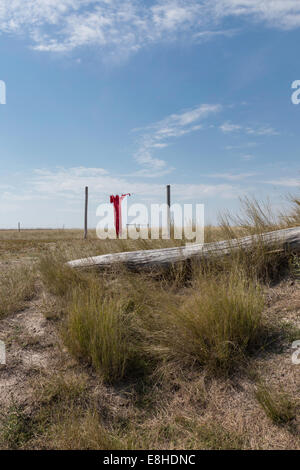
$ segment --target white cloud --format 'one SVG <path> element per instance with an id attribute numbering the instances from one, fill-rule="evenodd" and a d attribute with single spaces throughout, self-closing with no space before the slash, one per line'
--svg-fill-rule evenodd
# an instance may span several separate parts
<path id="1" fill-rule="evenodd" d="M 290 29 L 300 26 L 300 5 L 298 0 L 214 0 L 211 2 L 216 18 L 222 19 L 225 16 L 247 16 L 258 22 L 265 22 L 274 27 Z"/>
<path id="2" fill-rule="evenodd" d="M 182 0 L 157 1 L 151 6 L 137 0 L 1 0 L 0 11 L 0 32 L 22 34 L 29 36 L 34 49 L 41 51 L 63 52 L 72 50 L 79 47 L 89 45 L 130 53 L 148 44 L 162 40 L 172 40 L 177 33 L 188 31 L 198 23 L 197 17 L 203 9 L 202 3 L 193 0 L 186 3 Z"/>
<path id="3" fill-rule="evenodd" d="M 209 177 L 223 179 L 233 181 L 237 181 L 257 175 L 257 173 L 242 173 L 238 174 L 226 173 L 215 173 L 217 174 L 213 174 L 205 175 Z"/>
<path id="4" fill-rule="evenodd" d="M 281 178 L 277 179 L 268 181 L 264 181 L 264 183 L 271 184 L 276 186 L 295 187 L 300 187 L 300 179 L 294 178 Z"/>
<path id="5" fill-rule="evenodd" d="M 193 36 L 194 39 L 198 39 L 202 41 L 206 41 L 215 38 L 219 36 L 224 37 L 232 37 L 236 35 L 240 30 L 238 29 L 229 29 L 227 30 L 206 30 L 195 33 Z"/>
<path id="6" fill-rule="evenodd" d="M 170 172 L 173 168 L 168 168 L 166 161 L 153 157 L 153 150 L 167 147 L 172 139 L 177 138 L 199 130 L 203 127 L 199 122 L 213 114 L 220 112 L 222 108 L 220 104 L 203 104 L 184 111 L 178 114 L 172 114 L 162 120 L 148 126 L 142 129 L 138 129 L 139 133 L 139 146 L 134 159 L 141 165 L 146 167 L 136 175 L 142 176 L 157 176 Z"/>
<path id="7" fill-rule="evenodd" d="M 243 143 L 236 145 L 230 145 L 225 147 L 226 150 L 231 150 L 247 148 L 257 147 L 258 144 L 255 142 L 245 142 L 247 143 Z"/>
<path id="8" fill-rule="evenodd" d="M 85 186 L 89 186 L 95 194 L 110 192 L 112 188 L 120 192 L 124 191 L 124 187 L 126 186 L 126 182 L 121 178 L 110 176 L 107 171 L 101 168 L 77 167 L 69 168 L 59 167 L 54 170 L 36 169 L 33 176 L 30 180 L 30 184 L 33 194 L 63 197 L 75 199 L 82 199 L 82 192 Z"/>
<path id="9" fill-rule="evenodd" d="M 241 129 L 241 126 L 239 125 L 233 124 L 229 122 L 224 122 L 220 127 L 220 130 L 221 128 L 222 132 L 227 133 L 237 131 Z"/>
<path id="10" fill-rule="evenodd" d="M 27 37 L 33 48 L 40 51 L 66 52 L 84 46 L 92 45 L 107 50 L 120 57 L 131 53 L 152 43 L 182 39 L 198 41 L 210 39 L 219 36 L 233 36 L 238 30 L 227 30 L 222 27 L 223 22 L 230 16 L 245 18 L 251 21 L 267 23 L 269 26 L 286 29 L 296 28 L 300 26 L 300 5 L 298 0 L 155 0 L 149 5 L 148 1 L 130 0 L 1 0 L 0 9 L 0 32 L 20 35 Z"/>
<path id="11" fill-rule="evenodd" d="M 245 132 L 250 135 L 255 135 L 262 136 L 267 135 L 265 136 L 279 135 L 279 132 L 277 131 L 271 127 L 267 126 L 268 127 L 262 127 L 254 129 L 250 127 L 245 128 Z"/>
<path id="12" fill-rule="evenodd" d="M 63 201 L 67 208 L 71 205 L 75 211 L 78 204 L 82 204 L 85 186 L 89 186 L 89 197 L 91 201 L 95 203 L 108 202 L 109 195 L 112 194 L 129 192 L 138 198 L 145 198 L 150 202 L 154 199 L 157 201 L 164 199 L 165 189 L 165 185 L 152 182 L 145 183 L 137 181 L 125 176 L 114 177 L 101 169 L 84 167 L 74 168 L 68 168 L 60 167 L 52 169 L 37 169 L 25 179 L 22 192 L 16 192 L 8 194 L 2 199 L 5 204 L 10 200 L 14 202 L 17 201 L 45 201 L 45 211 L 47 206 L 47 201 Z M 201 202 L 203 198 L 211 198 L 215 197 L 224 198 L 237 198 L 245 189 L 231 184 L 172 184 L 172 198 L 178 202 L 191 199 L 196 199 Z M 63 210 L 62 202 L 58 202 L 58 207 Z"/>
<path id="13" fill-rule="evenodd" d="M 238 124 L 234 124 L 230 122 L 226 122 L 221 125 L 220 124 L 220 128 L 223 133 L 227 133 L 236 132 L 240 131 L 249 135 L 264 136 L 269 136 L 280 135 L 278 134 L 280 133 L 270 126 L 256 127 L 258 128 L 249 127 L 245 127 Z"/>
<path id="14" fill-rule="evenodd" d="M 197 15 L 199 23 L 203 21 L 201 14 L 204 10 L 204 6 L 199 2 L 194 1 L 186 2 L 176 0 L 174 1 L 171 0 L 167 1 L 160 1 L 150 9 L 151 10 L 153 21 L 160 31 L 165 30 L 170 31 L 182 27 L 187 28 L 195 23 Z"/>

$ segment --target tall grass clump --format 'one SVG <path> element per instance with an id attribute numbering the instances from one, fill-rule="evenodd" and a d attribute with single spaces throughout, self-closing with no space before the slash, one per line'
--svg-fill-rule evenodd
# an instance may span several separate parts
<path id="1" fill-rule="evenodd" d="M 233 238 L 237 238 L 243 236 L 258 234 L 280 229 L 281 228 L 280 217 L 273 212 L 272 207 L 269 201 L 261 202 L 254 198 L 251 198 L 246 196 L 246 197 L 240 199 L 241 208 L 240 213 L 236 215 L 232 215 L 229 213 L 219 215 L 220 222 L 220 226 L 224 234 L 224 238 L 228 239 Z"/>
<path id="2" fill-rule="evenodd" d="M 4 316 L 18 311 L 25 307 L 26 301 L 30 300 L 34 296 L 35 290 L 35 282 L 36 278 L 34 269 L 30 267 L 21 265 L 13 268 L 6 268 L 5 273 L 1 274 L 0 279 L 0 318 Z"/>
<path id="3" fill-rule="evenodd" d="M 288 198 L 288 200 L 291 205 L 289 212 L 281 215 L 282 220 L 286 223 L 286 225 L 291 227 L 298 226 L 300 225 L 300 198 L 296 196 L 290 195 Z"/>
<path id="4" fill-rule="evenodd" d="M 230 255 L 225 259 L 221 259 L 221 265 L 223 262 L 223 268 L 226 264 L 238 264 L 250 277 L 257 278 L 265 282 L 271 282 L 279 279 L 282 274 L 286 272 L 288 268 L 289 256 L 282 248 L 279 244 L 275 242 L 271 245 L 266 245 L 263 237 L 263 233 L 279 230 L 286 227 L 286 223 L 280 215 L 273 212 L 270 203 L 266 202 L 260 202 L 253 198 L 244 197 L 241 201 L 241 211 L 239 215 L 223 214 L 220 218 L 220 228 L 223 234 L 223 238 L 229 240 L 242 237 L 251 236 L 251 245 L 244 249 L 243 244 L 231 250 Z"/>
<path id="5" fill-rule="evenodd" d="M 148 367 L 141 344 L 141 333 L 139 329 L 142 321 L 138 318 L 140 311 L 148 308 L 145 290 L 145 283 L 133 276 L 121 267 L 108 273 L 101 273 L 94 270 L 83 271 L 73 269 L 66 265 L 63 259 L 49 254 L 40 259 L 40 270 L 43 283 L 56 298 L 56 304 L 55 308 L 59 308 L 63 314 L 61 318 L 63 323 L 61 329 L 64 341 L 70 352 L 80 360 L 90 365 L 100 373 L 106 382 L 115 382 L 128 375 L 133 376 L 143 375 Z"/>
<path id="6" fill-rule="evenodd" d="M 66 265 L 64 257 L 58 253 L 53 253 L 51 254 L 47 254 L 41 257 L 39 263 L 39 270 L 43 283 L 51 293 L 59 297 L 67 297 L 75 286 L 79 286 L 84 284 L 84 276 L 79 272 Z"/>
<path id="7" fill-rule="evenodd" d="M 224 274 L 217 276 L 204 276 L 198 280 L 197 288 L 190 291 L 179 305 L 167 308 L 165 314 L 161 314 L 163 319 L 160 331 L 155 334 L 159 341 L 158 352 L 170 359 L 200 364 L 215 372 L 219 371 L 230 372 L 244 360 L 246 354 L 251 353 L 260 343 L 263 332 L 262 310 L 264 305 L 262 290 L 256 282 L 248 279 L 240 271 L 234 271 L 228 275 Z"/>
<path id="8" fill-rule="evenodd" d="M 106 381 L 113 382 L 122 379 L 128 371 L 129 364 L 133 361 L 136 355 L 135 344 L 132 325 L 133 318 L 133 314 L 121 300 L 104 296 L 98 283 L 90 283 L 89 288 L 85 289 L 78 288 L 73 290 L 72 297 L 67 308 L 68 311 L 64 334 L 66 343 L 72 353 L 76 356 L 91 364 L 103 377 Z"/>

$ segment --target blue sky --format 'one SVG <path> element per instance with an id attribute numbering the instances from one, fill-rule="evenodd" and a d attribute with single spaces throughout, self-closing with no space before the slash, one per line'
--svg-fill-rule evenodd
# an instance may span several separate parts
<path id="1" fill-rule="evenodd" d="M 157 0 L 150 1 L 111 0 L 0 0 L 0 80 L 5 81 L 7 89 L 6 105 L 0 105 L 0 227 L 16 227 L 19 220 L 25 226 L 82 227 L 84 185 L 90 188 L 89 224 L 92 228 L 98 222 L 95 213 L 98 204 L 109 201 L 109 194 L 132 192 L 131 202 L 164 202 L 166 184 L 172 184 L 172 201 L 205 203 L 206 222 L 215 223 L 218 211 L 236 211 L 243 195 L 254 195 L 260 199 L 269 198 L 276 208 L 283 207 L 286 193 L 297 193 L 300 183 L 299 160 L 299 132 L 300 106 L 291 104 L 292 82 L 300 78 L 300 71 L 297 47 L 300 37 L 300 2 L 296 0 Z"/>

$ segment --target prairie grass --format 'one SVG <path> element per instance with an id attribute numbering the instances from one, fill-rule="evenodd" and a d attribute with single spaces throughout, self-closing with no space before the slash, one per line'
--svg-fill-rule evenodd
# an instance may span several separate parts
<path id="1" fill-rule="evenodd" d="M 83 292 L 78 289 L 74 289 L 71 301 L 68 306 L 68 313 L 64 337 L 66 343 L 73 354 L 92 364 L 96 370 L 100 371 L 106 381 L 113 381 L 123 378 L 134 358 L 136 354 L 132 329 L 133 316 L 121 300 L 105 298 L 99 285 L 94 284 L 89 286 L 88 290 Z"/>
<path id="2" fill-rule="evenodd" d="M 35 384 L 35 398 L 38 405 L 36 414 L 32 419 L 37 430 L 35 438 L 32 439 L 30 446 L 49 449 L 70 450 L 83 449 L 108 450 L 121 448 L 119 442 L 119 438 L 111 431 L 106 428 L 101 420 L 96 401 L 91 396 L 88 389 L 87 376 L 79 372 L 74 372 L 66 374 L 61 374 L 44 377 L 43 380 Z"/>
<path id="3" fill-rule="evenodd" d="M 224 239 L 238 238 L 244 236 L 264 233 L 286 227 L 287 225 L 278 214 L 273 211 L 270 201 L 261 202 L 254 198 L 246 197 L 240 198 L 240 204 L 241 206 L 240 213 L 233 215 L 227 212 L 219 215 L 219 225 L 223 232 Z"/>
<path id="4" fill-rule="evenodd" d="M 145 373 L 149 365 L 159 362 L 179 360 L 183 365 L 196 363 L 216 373 L 221 371 L 229 373 L 244 360 L 247 355 L 261 346 L 265 336 L 265 327 L 261 315 L 264 305 L 262 290 L 258 282 L 250 278 L 234 264 L 228 269 L 218 273 L 213 269 L 192 270 L 188 282 L 180 266 L 174 267 L 171 274 L 151 277 L 138 273 L 130 273 L 123 269 L 113 275 L 102 275 L 96 272 L 73 272 L 63 266 L 57 270 L 59 276 L 51 275 L 51 271 L 55 272 L 56 260 L 54 266 L 45 268 L 45 274 L 50 290 L 63 297 L 65 302 L 65 315 L 63 333 L 65 343 L 73 355 L 94 367 L 108 383 L 120 380 L 129 375 L 136 376 Z M 48 257 L 47 266 L 52 265 Z M 72 278 L 78 276 L 78 282 Z"/>
<path id="5" fill-rule="evenodd" d="M 293 276 L 295 280 L 299 281 L 300 279 L 300 256 L 295 254 L 291 256 L 290 261 L 290 267 L 291 275 Z"/>
<path id="6" fill-rule="evenodd" d="M 59 374 L 45 377 L 34 384 L 35 411 L 31 411 L 15 404 L 11 405 L 5 415 L 0 420 L 0 449 L 54 449 L 65 450 L 88 449 L 107 450 L 121 448 L 118 437 L 106 428 L 101 421 L 96 405 L 88 394 L 88 389 L 85 376 L 73 373 Z"/>
<path id="7" fill-rule="evenodd" d="M 300 198 L 296 196 L 290 195 L 288 197 L 288 201 L 290 204 L 290 208 L 288 212 L 284 214 L 281 214 L 281 218 L 286 225 L 291 227 L 300 225 Z"/>
<path id="8" fill-rule="evenodd" d="M 23 407 L 19 406 L 15 404 L 12 404 L 5 415 L 1 417 L 0 422 L 0 450 L 7 449 L 13 450 L 21 448 L 32 438 L 34 432 L 33 425 L 30 419 L 24 411 Z"/>
<path id="9" fill-rule="evenodd" d="M 286 393 L 273 390 L 268 386 L 262 383 L 260 383 L 257 388 L 255 395 L 257 400 L 263 409 L 267 416 L 271 419 L 274 424 L 281 425 L 287 424 L 294 420 L 296 416 L 296 405 Z"/>
<path id="10" fill-rule="evenodd" d="M 200 364 L 215 373 L 222 372 L 230 373 L 252 352 L 261 347 L 266 338 L 266 329 L 261 314 L 264 307 L 263 292 L 258 282 L 250 278 L 236 265 L 232 265 L 230 270 L 216 273 L 214 269 L 194 270 L 187 286 L 185 278 L 183 282 L 181 267 L 173 268 L 173 275 L 149 278 L 142 274 L 121 270 L 112 277 L 93 273 L 78 273 L 80 282 L 72 284 L 69 269 L 62 268 L 59 275 L 64 274 L 66 278 L 60 278 L 59 289 L 55 289 L 56 294 L 63 296 L 66 301 L 63 334 L 65 343 L 73 355 L 91 365 L 109 382 L 121 380 L 128 375 L 137 376 L 146 372 L 148 366 L 161 361 L 166 362 L 179 361 L 183 364 Z M 56 277 L 49 276 L 48 281 L 56 286 Z M 68 293 L 67 298 L 62 284 L 67 284 Z"/>
<path id="11" fill-rule="evenodd" d="M 127 445 L 127 449 L 165 449 L 168 445 L 168 448 L 180 449 L 215 450 L 232 450 L 243 449 L 247 447 L 248 436 L 239 434 L 236 430 L 231 429 L 227 429 L 219 422 L 204 421 L 198 416 L 193 416 L 181 414 L 181 410 L 176 410 L 175 415 L 164 415 L 156 422 L 149 422 L 148 425 L 143 427 L 134 423 L 134 426 L 130 425 L 122 445 Z"/>
<path id="12" fill-rule="evenodd" d="M 217 424 L 207 423 L 208 424 L 198 425 L 194 426 L 193 433 L 193 437 L 191 437 L 191 443 L 193 448 L 199 448 L 207 450 L 240 450 L 245 448 L 247 439 L 245 435 L 242 435 L 235 431 L 229 431 L 225 429 L 221 424 Z"/>
<path id="13" fill-rule="evenodd" d="M 208 228 L 208 238 L 238 238 L 243 235 L 258 235 L 250 250 L 237 249 L 222 257 L 204 262 L 180 263 L 165 271 L 144 274 L 128 272 L 123 266 L 116 266 L 113 271 L 102 273 L 95 270 L 87 271 L 73 269 L 65 265 L 66 253 L 53 252 L 42 258 L 39 266 L 44 284 L 63 304 L 64 319 L 63 338 L 70 352 L 81 361 L 93 366 L 108 383 L 122 380 L 126 377 L 147 373 L 160 362 L 167 364 L 178 360 L 184 367 L 187 363 L 202 366 L 214 373 L 231 373 L 247 360 L 248 356 L 259 349 L 266 343 L 270 326 L 263 319 L 264 297 L 261 283 L 277 278 L 288 263 L 289 256 L 274 247 L 266 247 L 260 234 L 275 228 L 278 221 L 267 205 L 261 205 L 255 200 L 244 199 L 244 219 L 241 215 L 230 224 L 229 218 L 224 218 L 218 229 Z M 107 240 L 101 250 L 114 252 L 139 248 L 146 249 L 151 246 L 151 240 Z M 163 240 L 155 240 L 155 247 L 166 242 Z"/>
<path id="14" fill-rule="evenodd" d="M 0 277 L 0 318 L 23 309 L 25 306 L 27 301 L 33 297 L 35 292 L 35 282 L 36 278 L 35 271 L 32 267 L 22 266 L 11 267 L 7 267 Z"/>
<path id="15" fill-rule="evenodd" d="M 42 380 L 40 380 L 35 390 L 35 397 L 38 402 L 49 406 L 54 403 L 74 403 L 81 400 L 84 400 L 84 396 L 87 390 L 87 385 L 86 378 L 82 375 L 71 373 L 65 375 L 59 374 L 46 377 Z"/>
<path id="16" fill-rule="evenodd" d="M 290 256 L 276 247 L 266 248 L 260 235 L 267 231 L 283 227 L 285 222 L 275 219 L 269 210 L 255 201 L 245 200 L 244 205 L 244 218 L 233 219 L 223 218 L 219 227 L 206 226 L 205 241 L 209 242 L 251 235 L 258 235 L 250 250 L 238 249 L 221 258 L 203 262 L 179 263 L 166 270 L 144 273 L 134 273 L 119 265 L 110 271 L 100 272 L 96 270 L 74 270 L 64 264 L 66 260 L 97 254 L 175 246 L 179 241 L 152 240 L 108 240 L 101 242 L 91 240 L 84 246 L 80 244 L 49 252 L 41 258 L 39 267 L 44 285 L 56 300 L 56 308 L 62 311 L 61 328 L 64 344 L 82 367 L 91 366 L 103 380 L 105 386 L 126 387 L 126 393 L 133 393 L 135 410 L 132 424 L 124 417 L 124 423 L 119 425 L 117 419 L 112 427 L 103 422 L 94 403 L 84 398 L 89 395 L 85 385 L 59 380 L 49 387 L 45 386 L 40 402 L 41 412 L 37 419 L 45 429 L 44 433 L 51 448 L 66 449 L 92 449 L 145 448 L 182 445 L 186 448 L 221 449 L 241 449 L 247 447 L 247 436 L 202 420 L 172 417 L 141 425 L 140 421 L 168 404 L 171 398 L 171 388 L 178 370 L 206 374 L 212 380 L 238 376 L 251 362 L 251 356 L 258 353 L 269 339 L 272 327 L 262 315 L 265 304 L 264 285 L 277 278 L 289 263 Z M 289 422 L 293 414 L 288 401 L 259 386 L 255 397 L 273 421 L 278 423 Z M 197 406 L 205 408 L 208 397 Z M 165 389 L 168 382 L 172 383 L 170 390 Z"/>
<path id="17" fill-rule="evenodd" d="M 57 296 L 62 297 L 66 297 L 71 290 L 73 286 L 79 285 L 82 283 L 83 279 L 79 272 L 71 269 L 65 264 L 65 260 L 61 253 L 50 254 L 50 253 L 41 257 L 39 263 L 39 271 L 41 275 L 44 285 L 48 288 L 49 292 Z"/>
<path id="18" fill-rule="evenodd" d="M 0 419 L 0 448 L 77 449 L 236 449 L 268 447 L 274 432 L 262 412 L 257 412 L 256 399 L 274 424 L 283 424 L 277 441 L 272 445 L 276 448 L 294 438 L 290 424 L 294 422 L 295 405 L 288 394 L 283 394 L 261 384 L 256 387 L 257 376 L 250 378 L 250 372 L 260 360 L 267 361 L 271 357 L 271 371 L 275 376 L 275 354 L 266 349 L 261 359 L 259 353 L 272 337 L 273 328 L 278 328 L 285 346 L 298 337 L 298 330 L 286 329 L 275 316 L 269 321 L 263 312 L 268 284 L 289 269 L 295 279 L 298 269 L 298 258 L 273 247 L 267 249 L 261 237 L 264 232 L 299 224 L 297 209 L 289 219 L 273 216 L 268 207 L 248 198 L 244 203 L 244 213 L 237 218 L 225 217 L 218 227 L 205 227 L 205 242 L 237 239 L 247 235 L 258 235 L 250 250 L 233 250 L 225 256 L 207 261 L 179 263 L 165 270 L 142 273 L 129 272 L 124 266 L 117 266 L 111 271 L 75 270 L 65 265 L 67 260 L 109 253 L 182 245 L 182 240 L 98 240 L 91 230 L 87 241 L 82 240 L 82 231 L 29 231 L 17 233 L 0 232 L 4 245 L 12 240 L 19 254 L 25 246 L 26 254 L 39 254 L 38 268 L 44 290 L 43 294 L 47 307 L 46 318 L 57 321 L 45 322 L 49 331 L 59 329 L 65 349 L 60 343 L 56 370 L 50 361 L 51 374 L 40 371 L 31 378 L 39 383 L 27 407 L 13 406 Z M 35 278 L 34 271 L 12 271 L 12 275 L 7 276 L 6 298 L 13 304 L 4 311 L 16 311 L 31 294 L 26 283 Z M 21 339 L 16 344 L 27 349 L 29 355 L 35 348 L 33 337 L 23 344 Z M 258 421 L 254 426 L 260 437 L 252 436 L 252 427 L 247 419 L 251 412 Z M 14 289 L 20 294 L 20 303 L 12 303 Z M 293 390 L 293 380 L 286 382 Z M 294 440 L 290 447 L 297 446 Z"/>
<path id="19" fill-rule="evenodd" d="M 220 221 L 219 226 L 221 234 L 221 238 L 225 240 L 237 239 L 247 236 L 253 236 L 252 243 L 250 247 L 245 251 L 242 244 L 237 250 L 232 250 L 229 257 L 218 260 L 215 264 L 230 264 L 234 263 L 240 266 L 242 270 L 246 271 L 248 276 L 254 278 L 258 278 L 265 283 L 277 281 L 289 271 L 289 260 L 292 255 L 284 250 L 275 241 L 273 245 L 266 246 L 262 236 L 264 233 L 296 226 L 300 221 L 297 217 L 299 210 L 296 200 L 291 200 L 292 204 L 290 208 L 291 217 L 276 213 L 272 210 L 272 206 L 269 201 L 264 202 L 260 202 L 254 198 L 244 197 L 241 201 L 241 210 L 239 214 L 235 215 L 228 213 L 223 214 L 218 217 Z"/>
<path id="20" fill-rule="evenodd" d="M 104 427 L 96 410 L 87 410 L 83 412 L 79 410 L 75 407 L 71 407 L 67 413 L 60 414 L 56 420 L 49 428 L 46 434 L 47 442 L 49 446 L 48 448 L 62 450 L 120 450 L 125 448 L 120 439 Z"/>
<path id="21" fill-rule="evenodd" d="M 261 288 L 257 283 L 247 279 L 241 272 L 233 272 L 228 275 L 223 274 L 216 277 L 202 276 L 194 282 L 194 287 L 179 301 L 165 306 L 164 311 L 159 312 L 157 316 L 157 328 L 153 335 L 153 341 L 156 350 L 160 357 L 191 364 L 197 363 L 216 373 L 219 371 L 230 372 L 244 360 L 246 355 L 259 346 L 264 336 L 264 327 L 261 314 L 264 306 L 264 302 Z"/>
<path id="22" fill-rule="evenodd" d="M 259 237 L 250 251 L 237 250 L 222 258 L 200 263 L 180 263 L 165 271 L 145 274 L 128 272 L 123 266 L 116 267 L 114 271 L 103 273 L 96 271 L 75 270 L 65 265 L 63 256 L 50 255 L 42 258 L 40 265 L 43 281 L 50 291 L 64 301 L 65 315 L 63 333 L 65 343 L 72 354 L 80 360 L 92 365 L 108 383 L 119 381 L 130 375 L 134 377 L 147 372 L 149 364 L 166 363 L 178 360 L 183 366 L 187 364 L 198 364 L 215 374 L 222 373 L 230 374 L 247 360 L 248 356 L 266 344 L 268 337 L 268 327 L 263 319 L 264 297 L 261 282 L 275 277 L 283 264 L 281 251 L 269 253 Z M 267 219 L 261 221 L 258 204 L 249 207 L 248 223 L 256 223 L 257 231 L 270 228 L 271 222 Z M 224 223 L 220 230 L 231 229 Z M 240 230 L 246 230 L 245 225 Z"/>

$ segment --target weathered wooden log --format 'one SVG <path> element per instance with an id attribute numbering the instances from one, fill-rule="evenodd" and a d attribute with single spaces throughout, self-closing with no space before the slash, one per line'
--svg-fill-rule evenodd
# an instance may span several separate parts
<path id="1" fill-rule="evenodd" d="M 259 235 L 249 236 L 237 239 L 228 240 L 205 244 L 191 244 L 180 247 L 136 251 L 116 253 L 69 261 L 68 265 L 75 268 L 83 268 L 95 266 L 101 268 L 109 267 L 120 263 L 125 265 L 130 269 L 141 269 L 157 267 L 165 267 L 177 262 L 199 258 L 206 259 L 213 256 L 220 256 L 228 254 L 237 249 L 249 250 L 255 244 L 260 242 L 271 249 L 278 248 L 292 252 L 300 252 L 300 227 L 295 227 L 266 233 Z"/>

